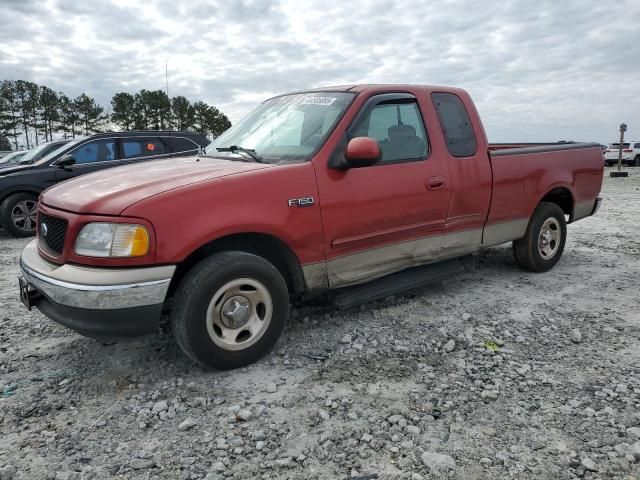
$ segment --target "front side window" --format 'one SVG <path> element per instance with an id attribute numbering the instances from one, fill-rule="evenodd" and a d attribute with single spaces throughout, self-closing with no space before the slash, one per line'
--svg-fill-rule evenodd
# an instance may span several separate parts
<path id="1" fill-rule="evenodd" d="M 455 157 L 463 157 L 475 155 L 477 148 L 476 138 L 467 111 L 459 97 L 453 94 L 447 93 L 432 93 L 432 100 L 436 108 L 443 132 L 445 137 L 447 148 L 450 154 Z"/>
<path id="2" fill-rule="evenodd" d="M 217 151 L 217 149 L 236 146 L 252 150 L 265 161 L 274 162 L 307 160 L 319 148 L 353 99 L 354 93 L 338 92 L 319 92 L 313 92 L 280 96 L 265 102 L 239 123 L 232 127 L 206 147 L 206 155 L 216 157 L 238 157 L 235 153 Z"/>
<path id="3" fill-rule="evenodd" d="M 164 143 L 158 138 L 136 137 L 134 138 L 126 138 L 122 139 L 123 158 L 126 159 L 136 158 L 150 156 L 160 155 L 168 153 Z"/>
<path id="4" fill-rule="evenodd" d="M 74 158 L 76 164 L 81 164 L 99 162 L 115 160 L 115 142 L 112 138 L 107 140 L 99 140 L 86 143 L 69 152 Z"/>
<path id="5" fill-rule="evenodd" d="M 421 159 L 426 157 L 428 150 L 428 144 L 424 124 L 415 100 L 409 102 L 403 101 L 396 101 L 384 102 L 376 105 L 355 124 L 349 134 L 350 138 L 364 136 L 374 138 L 380 143 L 382 154 L 381 162 L 394 162 Z"/>

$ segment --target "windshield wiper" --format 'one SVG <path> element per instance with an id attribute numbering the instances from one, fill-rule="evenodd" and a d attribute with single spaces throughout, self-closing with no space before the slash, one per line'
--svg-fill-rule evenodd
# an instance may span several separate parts
<path id="1" fill-rule="evenodd" d="M 255 150 L 251 149 L 244 148 L 236 145 L 232 145 L 228 147 L 218 147 L 215 149 L 219 152 L 228 152 L 235 153 L 240 152 L 245 154 L 255 161 L 259 163 L 269 163 L 265 161 L 264 162 L 263 158 L 256 154 Z"/>

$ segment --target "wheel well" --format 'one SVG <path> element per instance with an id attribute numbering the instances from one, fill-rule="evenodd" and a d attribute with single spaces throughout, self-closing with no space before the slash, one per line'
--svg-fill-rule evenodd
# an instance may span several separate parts
<path id="1" fill-rule="evenodd" d="M 4 202 L 7 198 L 11 196 L 16 194 L 25 193 L 33 195 L 37 198 L 39 197 L 40 191 L 37 191 L 25 189 L 21 189 L 17 190 L 11 191 L 3 195 L 0 199 L 0 203 Z"/>
<path id="2" fill-rule="evenodd" d="M 296 256 L 290 248 L 278 238 L 267 234 L 257 233 L 243 233 L 222 237 L 212 241 L 200 247 L 183 260 L 177 267 L 169 287 L 168 296 L 171 296 L 186 273 L 199 261 L 218 252 L 231 250 L 251 253 L 263 257 L 275 266 L 283 276 L 291 293 L 302 293 L 305 288 L 304 278 L 300 264 Z"/>
<path id="3" fill-rule="evenodd" d="M 545 195 L 541 200 L 541 202 L 548 202 L 557 204 L 570 219 L 571 220 L 573 216 L 573 212 L 574 202 L 573 197 L 570 191 L 566 188 L 562 187 L 559 187 L 552 190 Z"/>

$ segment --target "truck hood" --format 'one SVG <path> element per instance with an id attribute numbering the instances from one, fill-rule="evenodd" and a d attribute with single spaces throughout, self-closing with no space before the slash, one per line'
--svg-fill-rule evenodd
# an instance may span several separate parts
<path id="1" fill-rule="evenodd" d="M 182 157 L 172 159 L 144 162 L 112 168 L 74 178 L 47 189 L 41 196 L 41 201 L 51 207 L 77 213 L 118 215 L 128 207 L 146 198 L 188 185 L 235 174 L 273 167 L 269 165 L 203 157 Z"/>

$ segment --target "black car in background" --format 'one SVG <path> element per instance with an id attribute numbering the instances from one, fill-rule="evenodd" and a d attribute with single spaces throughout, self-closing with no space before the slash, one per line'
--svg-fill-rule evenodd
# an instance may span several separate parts
<path id="1" fill-rule="evenodd" d="M 103 169 L 136 162 L 147 161 L 169 157 L 193 155 L 211 142 L 202 134 L 190 132 L 162 131 L 133 131 L 131 132 L 110 132 L 72 140 L 30 165 L 18 165 L 0 169 L 0 225 L 14 236 L 27 237 L 35 234 L 37 198 L 40 192 L 57 183 L 77 176 Z"/>

